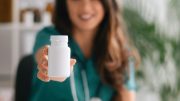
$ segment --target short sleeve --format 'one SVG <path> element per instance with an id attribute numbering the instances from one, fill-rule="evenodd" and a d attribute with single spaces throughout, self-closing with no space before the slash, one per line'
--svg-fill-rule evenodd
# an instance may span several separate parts
<path id="1" fill-rule="evenodd" d="M 127 76 L 126 74 L 125 87 L 130 91 L 135 91 L 137 87 L 136 88 L 135 74 L 135 67 L 134 60 L 133 59 L 129 59 L 129 65 L 128 66 L 129 70 L 128 68 L 129 72 Z"/>

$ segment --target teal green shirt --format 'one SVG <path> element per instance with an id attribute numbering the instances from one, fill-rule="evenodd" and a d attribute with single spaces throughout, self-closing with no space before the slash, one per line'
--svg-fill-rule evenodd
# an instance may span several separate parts
<path id="1" fill-rule="evenodd" d="M 74 67 L 74 72 L 73 70 L 74 75 L 75 83 L 74 83 L 77 95 L 78 101 L 85 101 L 84 83 L 83 82 L 82 70 L 85 71 L 87 79 L 87 83 L 88 85 L 90 98 L 95 97 L 99 97 L 103 101 L 110 101 L 115 91 L 112 87 L 109 86 L 102 83 L 96 69 L 93 59 L 85 59 L 81 50 L 78 45 L 75 41 L 70 35 L 69 38 L 69 46 L 71 49 L 71 57 L 76 59 L 78 61 L 77 62 Z M 37 76 L 37 68 L 36 68 L 33 73 L 33 77 L 31 97 L 30 101 L 73 101 L 72 91 L 71 87 L 70 78 L 68 78 L 63 82 L 49 81 L 51 82 L 44 82 L 38 79 Z M 33 52 L 34 54 L 40 48 L 45 45 L 50 45 L 50 41 L 49 40 L 51 35 L 60 35 L 60 33 L 52 26 L 43 29 L 38 33 L 36 39 Z M 134 70 L 132 69 L 130 77 L 126 83 L 126 87 L 130 90 L 134 90 L 135 89 Z"/>

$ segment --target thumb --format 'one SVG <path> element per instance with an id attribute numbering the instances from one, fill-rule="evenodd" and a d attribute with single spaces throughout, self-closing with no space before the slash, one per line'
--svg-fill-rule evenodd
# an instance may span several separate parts
<path id="1" fill-rule="evenodd" d="M 70 65 L 71 73 L 73 70 L 74 66 L 76 62 L 76 59 L 71 59 L 70 61 Z"/>

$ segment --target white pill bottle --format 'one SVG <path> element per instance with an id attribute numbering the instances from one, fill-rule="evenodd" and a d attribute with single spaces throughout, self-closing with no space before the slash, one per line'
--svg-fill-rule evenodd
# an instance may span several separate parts
<path id="1" fill-rule="evenodd" d="M 48 50 L 48 76 L 51 77 L 69 77 L 70 75 L 70 48 L 68 46 L 68 36 L 66 35 L 52 35 L 50 38 L 51 44 Z"/>

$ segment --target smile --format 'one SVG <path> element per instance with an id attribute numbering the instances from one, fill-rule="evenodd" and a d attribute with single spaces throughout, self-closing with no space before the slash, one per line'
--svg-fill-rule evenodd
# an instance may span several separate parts
<path id="1" fill-rule="evenodd" d="M 79 16 L 80 19 L 85 21 L 90 20 L 95 16 L 92 14 L 82 14 L 80 15 Z"/>

